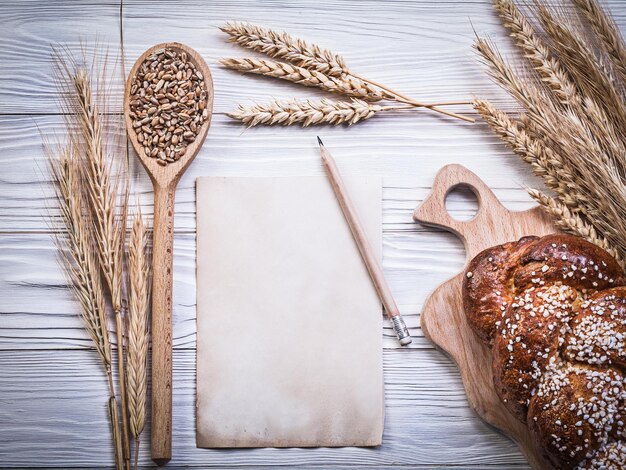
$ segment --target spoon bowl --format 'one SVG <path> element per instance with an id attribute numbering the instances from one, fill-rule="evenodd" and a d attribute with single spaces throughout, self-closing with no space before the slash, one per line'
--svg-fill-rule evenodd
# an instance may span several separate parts
<path id="1" fill-rule="evenodd" d="M 124 103 L 125 122 L 129 138 L 141 162 L 155 185 L 167 186 L 173 182 L 177 182 L 199 151 L 206 137 L 210 126 L 214 97 L 211 73 L 206 63 L 198 53 L 188 46 L 175 42 L 168 42 L 155 45 L 144 52 L 136 61 L 130 73 L 125 86 Z M 190 62 L 201 72 L 206 85 L 207 93 L 205 108 L 207 112 L 207 116 L 201 126 L 193 142 L 188 145 L 183 156 L 177 161 L 161 167 L 157 162 L 158 158 L 153 158 L 146 154 L 144 147 L 138 140 L 138 135 L 133 125 L 133 120 L 131 113 L 130 103 L 132 99 L 131 93 L 133 81 L 142 64 L 153 54 L 161 50 L 169 49 L 180 53 L 185 52 Z"/>
<path id="2" fill-rule="evenodd" d="M 154 212 L 152 266 L 153 270 L 152 293 L 152 417 L 151 450 L 152 459 L 159 465 L 165 464 L 171 457 L 172 421 L 172 277 L 174 214 L 174 201 L 176 185 L 199 151 L 206 137 L 210 124 L 214 97 L 211 73 L 204 60 L 196 51 L 185 45 L 173 41 L 156 45 L 148 49 L 138 58 L 131 71 L 125 86 L 124 101 L 124 110 L 127 132 L 138 157 L 152 180 L 154 191 Z M 206 99 L 203 110 L 205 117 L 193 140 L 187 146 L 177 160 L 166 163 L 148 152 L 141 142 L 137 129 L 141 131 L 141 126 L 134 127 L 135 118 L 131 117 L 131 105 L 133 84 L 142 64 L 151 56 L 161 50 L 170 50 L 187 56 L 187 61 L 192 63 L 200 73 L 206 89 Z M 153 103 L 156 110 L 150 109 L 150 118 L 157 117 L 164 111 L 159 104 Z M 157 83 L 143 82 L 152 88 L 151 94 L 156 101 L 154 90 L 161 87 Z"/>

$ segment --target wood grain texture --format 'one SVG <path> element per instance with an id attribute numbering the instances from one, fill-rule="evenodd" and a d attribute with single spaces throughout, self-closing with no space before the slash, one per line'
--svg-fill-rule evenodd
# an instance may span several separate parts
<path id="1" fill-rule="evenodd" d="M 426 197 L 438 168 L 445 164 L 459 163 L 476 172 L 512 209 L 531 204 L 523 188 L 524 184 L 537 186 L 540 182 L 529 174 L 525 164 L 507 150 L 481 121 L 475 124 L 442 122 L 435 116 L 417 113 L 413 116 L 385 116 L 348 128 L 301 129 L 297 128 L 258 128 L 248 129 L 219 114 L 213 116 L 211 130 L 199 154 L 178 183 L 175 207 L 176 217 L 175 231 L 195 231 L 194 183 L 197 176 L 269 176 L 322 175 L 324 170 L 320 163 L 316 134 L 320 135 L 328 147 L 332 149 L 342 175 L 383 175 L 385 203 L 385 230 L 420 230 L 410 217 L 416 201 Z M 0 158 L 10 159 L 11 163 L 4 166 L 0 182 L 0 232 L 48 231 L 47 210 L 54 207 L 54 189 L 45 171 L 46 163 L 39 135 L 52 141 L 63 139 L 62 116 L 0 116 Z M 131 193 L 137 193 L 145 213 L 152 217 L 152 183 L 137 158 L 131 158 L 130 165 Z"/>
<path id="2" fill-rule="evenodd" d="M 545 212 L 538 207 L 522 212 L 512 212 L 505 208 L 486 185 L 473 173 L 459 165 L 448 165 L 440 170 L 435 179 L 432 192 L 426 200 L 415 210 L 414 217 L 416 221 L 450 230 L 462 239 L 468 261 L 486 248 L 516 240 L 524 236 L 533 235 L 542 236 L 557 231 Z M 475 336 L 467 321 L 462 301 L 462 287 L 464 272 L 462 271 L 436 289 L 427 300 L 421 315 L 422 330 L 426 336 L 445 351 L 456 361 L 462 376 L 469 403 L 483 419 L 509 435 L 520 447 L 534 468 L 546 470 L 552 468 L 542 457 L 531 437 L 526 425 L 513 416 L 499 398 L 494 388 L 492 370 L 492 355 L 490 349 Z M 466 186 L 477 195 L 478 210 L 475 216 L 467 221 L 457 221 L 449 215 L 445 207 L 445 196 L 458 185 Z"/>
<path id="3" fill-rule="evenodd" d="M 488 0 L 368 1 L 301 0 L 297 2 L 245 0 L 123 1 L 127 67 L 151 44 L 176 40 L 196 48 L 212 68 L 216 94 L 211 133 L 194 162 L 179 183 L 176 199 L 173 312 L 175 460 L 166 468 L 246 466 L 271 468 L 294 465 L 343 469 L 359 467 L 390 468 L 527 468 L 526 461 L 513 442 L 486 424 L 468 407 L 460 376 L 452 362 L 423 337 L 418 317 L 428 293 L 462 268 L 465 258 L 463 245 L 455 235 L 416 223 L 411 218 L 414 207 L 428 196 L 436 171 L 447 163 L 460 163 L 477 173 L 509 209 L 522 210 L 532 205 L 522 186 L 540 184 L 480 121 L 473 125 L 423 112 L 382 115 L 350 128 L 245 128 L 224 116 L 238 104 L 287 97 L 322 97 L 321 92 L 262 77 L 243 76 L 215 65 L 220 57 L 250 54 L 230 43 L 216 27 L 228 20 L 246 20 L 290 32 L 342 53 L 354 71 L 422 101 L 465 99 L 474 95 L 488 97 L 512 110 L 511 102 L 486 76 L 470 48 L 475 30 L 496 40 L 503 54 L 519 61 Z M 322 175 L 315 137 L 318 133 L 332 150 L 343 175 L 377 174 L 384 177 L 384 271 L 397 303 L 413 334 L 411 350 L 401 351 L 386 319 L 384 331 L 387 417 L 383 447 L 379 449 L 293 449 L 232 452 L 198 450 L 194 448 L 195 332 L 195 178 L 201 175 L 230 176 Z M 63 130 L 51 77 L 50 43 L 62 43 L 92 53 L 96 39 L 107 48 L 112 65 L 119 55 L 119 1 L 110 0 L 0 1 L 0 158 L 4 163 L 0 180 L 0 452 L 3 467 L 52 468 L 111 467 L 110 445 L 101 436 L 108 436 L 102 374 L 77 316 L 78 308 L 57 265 L 46 220 L 47 208 L 54 206 L 39 135 L 61 139 Z M 130 178 L 145 215 L 153 213 L 151 182 L 138 161 L 132 157 Z M 470 202 L 453 193 L 446 204 L 455 218 L 471 214 Z M 610 0 L 608 4 L 622 30 L 626 28 L 626 5 L 620 0 Z M 122 79 L 113 69 L 113 105 L 121 109 Z M 139 462 L 142 469 L 150 465 L 146 446 Z"/>
<path id="4" fill-rule="evenodd" d="M 410 468 L 457 467 L 525 468 L 525 460 L 511 441 L 490 430 L 489 426 L 477 419 L 467 404 L 458 373 L 450 360 L 437 351 L 431 349 L 426 351 L 390 350 L 383 352 L 386 394 L 385 427 L 382 446 L 375 448 L 347 448 L 207 450 L 195 448 L 195 350 L 174 350 L 174 369 L 173 458 L 166 468 L 189 466 L 199 468 L 223 468 L 229 465 L 272 468 L 294 466 L 335 468 L 341 466 L 358 468 L 390 466 Z M 95 351 L 62 351 L 0 351 L 0 387 L 2 391 L 0 455 L 3 467 L 110 467 L 112 453 L 107 439 L 106 384 Z M 141 449 L 140 463 L 144 466 L 150 462 L 149 447 Z M 445 435 L 454 436 L 456 443 L 452 453 Z M 145 433 L 151 432 L 149 419 Z"/>
<path id="5" fill-rule="evenodd" d="M 0 291 L 4 294 L 0 319 L 0 350 L 29 349 L 83 349 L 90 346 L 89 339 L 83 330 L 75 301 L 57 264 L 53 242 L 50 234 L 16 234 L 0 236 Z M 438 285 L 457 272 L 462 266 L 463 247 L 453 235 L 435 231 L 421 231 L 414 233 L 385 234 L 383 249 L 384 260 L 383 268 L 398 305 L 414 337 L 413 348 L 431 348 L 429 343 L 421 340 L 418 316 L 427 295 Z M 195 268 L 195 234 L 176 234 L 174 244 L 173 345 L 175 349 L 195 349 Z M 397 348 L 397 340 L 386 320 L 383 333 L 385 348 Z"/>
<path id="6" fill-rule="evenodd" d="M 167 463 L 171 457 L 172 421 L 172 330 L 174 231 L 174 216 L 175 182 L 165 187 L 155 183 L 154 198 L 154 210 L 152 248 L 151 325 L 151 343 L 152 385 L 150 389 L 151 397 L 151 413 L 153 424 L 151 431 L 151 446 L 152 458 L 161 465 Z"/>

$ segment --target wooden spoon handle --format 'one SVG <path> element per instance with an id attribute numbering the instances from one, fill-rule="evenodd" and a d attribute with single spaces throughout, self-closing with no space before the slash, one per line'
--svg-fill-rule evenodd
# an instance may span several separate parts
<path id="1" fill-rule="evenodd" d="M 171 459 L 172 420 L 172 280 L 173 258 L 174 200 L 175 187 L 172 185 L 167 187 L 156 186 L 154 198 L 153 273 L 152 300 L 152 408 L 151 453 L 152 458 L 157 464 L 162 465 Z"/>

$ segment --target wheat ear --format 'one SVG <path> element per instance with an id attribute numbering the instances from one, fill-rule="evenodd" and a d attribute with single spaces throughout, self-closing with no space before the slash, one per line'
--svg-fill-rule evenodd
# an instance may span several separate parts
<path id="1" fill-rule="evenodd" d="M 556 157 L 560 155 L 557 150 L 562 146 L 563 141 L 572 137 L 562 132 L 562 126 L 558 121 L 565 115 L 570 118 L 570 126 L 575 127 L 581 127 L 580 133 L 584 133 L 588 130 L 586 122 L 582 121 L 579 117 L 564 113 L 562 109 L 557 109 L 554 103 L 546 93 L 536 87 L 534 83 L 524 83 L 516 73 L 489 42 L 481 38 L 475 40 L 474 47 L 488 67 L 488 73 L 498 84 L 512 96 L 527 110 L 529 119 L 536 133 L 542 135 L 555 152 Z"/>
<path id="2" fill-rule="evenodd" d="M 529 195 L 543 207 L 547 212 L 553 216 L 555 224 L 557 227 L 567 232 L 581 237 L 603 249 L 613 256 L 623 269 L 626 269 L 626 263 L 617 250 L 612 247 L 608 240 L 598 234 L 595 228 L 590 224 L 584 221 L 580 215 L 573 212 L 566 205 L 555 199 L 533 188 L 526 188 Z"/>
<path id="3" fill-rule="evenodd" d="M 576 197 L 587 202 L 580 205 L 580 209 L 585 215 L 605 213 L 606 218 L 589 217 L 590 222 L 610 241 L 620 250 L 626 249 L 626 244 L 619 235 L 624 225 L 624 205 L 621 201 L 626 197 L 619 176 L 619 172 L 591 131 L 588 121 L 581 119 L 580 114 L 571 109 L 557 110 L 551 105 L 552 101 L 545 97 L 530 83 L 523 83 L 503 60 L 491 47 L 487 41 L 478 38 L 476 48 L 490 67 L 491 76 L 498 82 L 528 110 L 529 118 L 539 133 L 543 135 L 556 157 L 569 169 L 574 181 L 604 181 L 601 188 L 592 184 L 578 185 L 579 192 Z M 608 205 L 605 193 L 609 194 L 617 203 Z M 593 155 L 597 163 L 590 166 L 587 157 Z"/>
<path id="4" fill-rule="evenodd" d="M 563 104 L 572 106 L 572 109 L 585 119 L 589 119 L 589 124 L 594 127 L 594 131 L 605 138 L 600 141 L 610 146 L 612 151 L 625 152 L 626 149 L 616 130 L 603 110 L 598 107 L 596 102 L 579 94 L 574 83 L 559 60 L 554 57 L 542 39 L 538 37 L 530 23 L 520 11 L 512 0 L 494 0 L 494 6 L 501 18 L 505 27 L 511 30 L 511 35 L 526 57 L 531 63 L 543 82 L 547 84 L 558 100 Z M 598 7 L 593 0 L 576 0 L 582 4 L 592 4 Z M 610 25 L 605 25 L 604 30 L 610 29 Z M 603 13 L 594 10 L 596 16 Z"/>
<path id="5" fill-rule="evenodd" d="M 111 181 L 112 162 L 108 162 L 103 143 L 103 133 L 104 125 L 102 121 L 104 114 L 94 98 L 90 76 L 83 67 L 77 67 L 75 63 L 66 61 L 57 53 L 58 68 L 62 70 L 63 89 L 70 92 L 64 95 L 66 101 L 65 106 L 70 112 L 70 119 L 75 119 L 76 123 L 70 121 L 69 126 L 77 124 L 80 131 L 80 137 L 74 136 L 76 143 L 82 150 L 81 166 L 85 182 L 84 187 L 92 214 L 92 222 L 100 264 L 110 295 L 115 316 L 118 351 L 118 364 L 121 406 L 123 450 L 126 467 L 130 468 L 130 451 L 127 410 L 124 335 L 124 322 L 122 312 L 123 282 L 123 261 L 125 237 L 125 201 L 122 210 L 118 212 L 117 203 L 119 198 L 117 191 L 122 175 L 118 174 L 115 180 Z"/>
<path id="6" fill-rule="evenodd" d="M 122 308 L 122 277 L 124 234 L 124 224 L 117 209 L 117 190 L 119 181 L 111 181 L 112 163 L 108 162 L 103 143 L 103 128 L 102 115 L 97 104 L 94 99 L 90 80 L 85 69 L 81 68 L 72 77 L 75 89 L 77 109 L 76 109 L 85 146 L 84 166 L 87 189 L 94 215 L 95 230 L 104 274 L 111 293 L 113 309 L 117 312 Z"/>
<path id="7" fill-rule="evenodd" d="M 574 83 L 559 60 L 555 58 L 546 45 L 536 34 L 531 24 L 521 13 L 512 0 L 494 0 L 494 6 L 502 19 L 504 26 L 511 30 L 511 34 L 517 44 L 534 67 L 538 74 L 562 104 L 570 105 L 577 115 L 588 123 L 598 135 L 602 135 L 605 139 L 600 139 L 602 144 L 610 146 L 612 151 L 622 152 L 626 151 L 622 139 L 618 137 L 620 131 L 615 128 L 603 109 L 600 109 L 595 101 L 582 95 L 578 92 Z"/>
<path id="8" fill-rule="evenodd" d="M 575 103 L 578 99 L 575 86 L 557 59 L 553 57 L 545 43 L 538 37 L 533 27 L 517 7 L 512 0 L 493 0 L 494 6 L 503 22 L 503 25 L 511 31 L 511 35 L 542 80 L 555 94 L 562 103 Z"/>
<path id="9" fill-rule="evenodd" d="M 619 123 L 618 128 L 622 129 L 626 127 L 626 106 L 608 71 L 594 54 L 592 46 L 586 42 L 582 35 L 575 34 L 573 26 L 565 17 L 555 18 L 545 6 L 538 5 L 538 15 L 545 30 L 551 38 L 554 45 L 567 69 L 569 74 L 576 83 L 579 89 L 588 97 L 601 104 L 608 115 Z"/>
<path id="10" fill-rule="evenodd" d="M 477 38 L 474 43 L 474 47 L 488 67 L 488 72 L 492 79 L 512 96 L 527 110 L 534 124 L 541 132 L 548 136 L 558 134 L 558 128 L 551 119 L 554 110 L 551 99 L 533 84 L 526 84 L 522 82 L 518 76 L 498 52 L 489 42 L 481 38 Z"/>
<path id="11" fill-rule="evenodd" d="M 81 305 L 81 311 L 85 326 L 106 368 L 111 368 L 111 351 L 107 325 L 105 297 L 101 284 L 99 262 L 94 254 L 93 245 L 89 236 L 89 218 L 85 211 L 86 207 L 83 200 L 80 179 L 80 168 L 69 147 L 57 149 L 58 157 L 54 157 L 55 151 L 51 149 L 46 150 L 50 157 L 50 170 L 56 184 L 58 201 L 66 235 L 57 237 L 56 241 L 65 271 L 77 297 Z"/>
<path id="12" fill-rule="evenodd" d="M 620 75 L 621 79 L 626 83 L 626 46 L 620 33 L 614 22 L 602 9 L 596 0 L 574 0 L 575 5 L 584 12 L 585 15 L 609 56 L 614 66 Z"/>
<path id="13" fill-rule="evenodd" d="M 367 101 L 379 101 L 389 96 L 384 92 L 373 87 L 361 80 L 348 77 L 339 78 L 326 75 L 316 70 L 310 70 L 291 64 L 263 59 L 247 58 L 225 58 L 220 60 L 221 64 L 234 70 L 245 73 L 251 73 L 278 78 L 310 87 L 317 87 L 329 92 L 337 93 Z"/>
<path id="14" fill-rule="evenodd" d="M 439 106 L 459 104 L 472 104 L 466 101 L 431 104 L 425 104 L 412 99 L 389 88 L 350 71 L 345 63 L 343 57 L 328 50 L 294 37 L 286 33 L 256 26 L 245 23 L 227 23 L 219 29 L 230 35 L 230 41 L 272 57 L 286 60 L 296 66 L 323 74 L 336 79 L 348 90 L 365 87 L 377 96 L 381 94 L 385 98 L 420 107 L 425 107 L 433 111 L 469 122 L 474 122 L 474 118 L 443 110 Z M 343 93 L 349 96 L 373 101 L 377 101 L 383 98 L 368 99 L 362 94 L 356 95 L 349 91 Z"/>
<path id="15" fill-rule="evenodd" d="M 611 150 L 617 149 L 618 156 L 624 147 L 623 143 L 617 136 L 617 128 L 614 122 L 606 118 L 603 110 L 598 107 L 594 100 L 588 97 L 580 98 L 578 106 L 571 106 L 564 109 L 555 107 L 551 98 L 535 87 L 533 83 L 524 83 L 486 40 L 479 38 L 475 42 L 474 47 L 489 67 L 489 73 L 493 79 L 527 109 L 533 125 L 544 138 L 552 146 L 556 156 L 576 148 L 584 148 L 584 152 L 600 148 L 598 155 L 612 166 L 624 164 L 622 160 L 610 162 L 606 152 L 605 146 L 609 145 Z M 571 169 L 573 165 L 564 156 L 559 159 Z M 605 139 L 597 139 L 594 135 L 605 137 Z"/>
<path id="16" fill-rule="evenodd" d="M 239 120 L 251 127 L 258 125 L 285 125 L 300 124 L 304 127 L 323 124 L 338 125 L 344 124 L 351 125 L 370 118 L 382 111 L 414 109 L 412 106 L 382 106 L 369 103 L 356 99 L 349 101 L 337 101 L 328 99 L 314 100 L 293 100 L 276 100 L 266 104 L 259 103 L 251 106 L 240 105 L 236 111 L 228 114 L 231 118 Z"/>
<path id="17" fill-rule="evenodd" d="M 569 17 L 556 19 L 541 2 L 536 2 L 538 16 L 548 36 L 549 52 L 570 78 L 576 89 L 576 96 L 564 105 L 553 87 L 539 87 L 534 79 L 516 74 L 486 40 L 478 38 L 475 47 L 489 67 L 490 75 L 526 109 L 518 122 L 483 104 L 477 107 L 492 129 L 526 161 L 533 165 L 534 169 L 557 194 L 555 201 L 537 192 L 530 192 L 557 220 L 562 228 L 587 238 L 610 252 L 623 263 L 626 251 L 626 191 L 624 184 L 626 147 L 624 143 L 626 116 L 626 105 L 622 98 L 622 91 L 616 83 L 611 71 L 604 65 L 602 56 L 584 36 L 575 34 L 576 30 Z M 528 43 L 517 44 L 523 49 Z"/>
<path id="18" fill-rule="evenodd" d="M 514 121 L 505 113 L 497 109 L 488 101 L 477 99 L 474 103 L 474 107 L 492 129 L 522 160 L 531 165 L 535 174 L 542 178 L 547 187 L 556 192 L 570 208 L 580 207 L 581 200 L 576 199 L 577 191 L 573 191 L 577 186 L 576 180 L 570 171 L 545 143 L 530 136 L 520 123 Z"/>
<path id="19" fill-rule="evenodd" d="M 563 127 L 563 136 L 567 136 L 567 140 L 564 139 L 564 153 L 569 162 L 577 169 L 580 181 L 585 182 L 578 187 L 586 193 L 588 203 L 582 208 L 584 213 L 592 224 L 612 243 L 614 247 L 626 252 L 626 240 L 623 235 L 626 231 L 626 193 L 623 176 L 614 163 L 612 158 L 606 153 L 590 130 L 583 134 L 584 129 L 580 126 L 572 127 L 568 119 L 564 119 L 562 123 Z"/>
<path id="20" fill-rule="evenodd" d="M 128 343 L 128 393 L 130 424 L 130 430 L 135 440 L 135 468 L 137 468 L 141 433 L 144 427 L 146 415 L 147 376 L 148 347 L 149 341 L 148 321 L 150 286 L 150 270 L 147 253 L 148 233 L 140 211 L 134 215 L 129 241 L 128 254 L 129 294 Z"/>
<path id="21" fill-rule="evenodd" d="M 106 373 L 109 392 L 108 406 L 117 468 L 121 470 L 124 464 L 121 432 L 118 419 L 117 403 L 114 390 L 110 341 L 106 311 L 105 296 L 100 276 L 100 267 L 91 237 L 90 216 L 86 207 L 81 186 L 81 172 L 75 147 L 71 143 L 68 147 L 53 149 L 46 145 L 46 152 L 49 158 L 50 169 L 53 179 L 56 184 L 57 198 L 62 218 L 65 234 L 56 236 L 55 240 L 60 260 L 73 291 L 81 306 L 81 315 L 86 329 L 102 361 Z"/>
<path id="22" fill-rule="evenodd" d="M 328 76 L 339 78 L 350 73 L 343 57 L 328 50 L 294 37 L 284 32 L 280 32 L 246 23 L 230 22 L 219 28 L 230 36 L 229 40 L 241 46 L 248 48 L 275 58 L 282 59 L 301 67 L 320 72 Z"/>

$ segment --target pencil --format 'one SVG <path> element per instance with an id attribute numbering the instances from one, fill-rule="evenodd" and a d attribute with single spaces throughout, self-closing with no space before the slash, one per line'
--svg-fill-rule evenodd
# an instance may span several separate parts
<path id="1" fill-rule="evenodd" d="M 410 334 L 394 300 L 390 289 L 384 277 L 382 268 L 377 258 L 374 254 L 356 210 L 350 199 L 334 159 L 318 137 L 322 161 L 334 192 L 346 220 L 380 299 L 401 345 L 405 346 L 412 342 Z"/>

